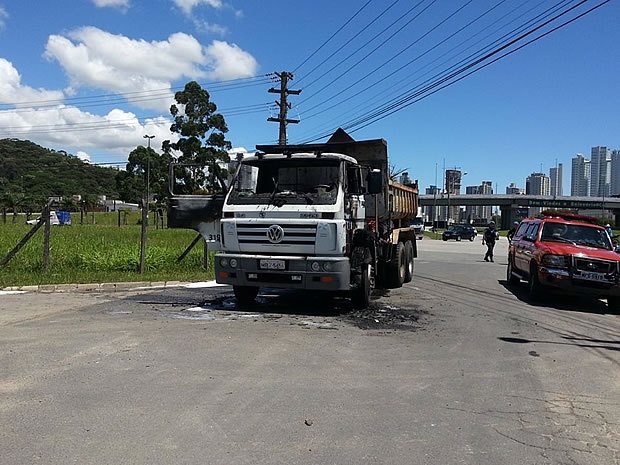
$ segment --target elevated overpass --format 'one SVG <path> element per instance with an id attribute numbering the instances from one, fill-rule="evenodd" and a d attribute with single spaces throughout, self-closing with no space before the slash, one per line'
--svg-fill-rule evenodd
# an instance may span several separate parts
<path id="1" fill-rule="evenodd" d="M 499 206 L 501 213 L 501 229 L 509 229 L 516 217 L 517 209 L 528 207 L 553 208 L 589 210 L 611 210 L 615 218 L 615 226 L 620 227 L 620 198 L 614 197 L 583 197 L 561 196 L 519 195 L 510 194 L 506 195 L 498 194 L 485 195 L 479 194 L 449 195 L 450 197 L 444 194 L 439 196 L 425 195 L 420 195 L 420 206 Z"/>

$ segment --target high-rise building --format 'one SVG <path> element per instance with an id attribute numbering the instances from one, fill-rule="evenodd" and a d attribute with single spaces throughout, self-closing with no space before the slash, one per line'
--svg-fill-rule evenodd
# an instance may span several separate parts
<path id="1" fill-rule="evenodd" d="M 478 219 L 479 215 L 479 208 L 481 207 L 475 206 L 465 206 L 465 219 L 469 222 Z M 466 194 L 480 194 L 479 190 L 480 186 L 466 186 Z"/>
<path id="2" fill-rule="evenodd" d="M 571 196 L 590 196 L 591 163 L 590 160 L 585 158 L 583 154 L 579 153 L 572 159 L 571 182 Z"/>
<path id="3" fill-rule="evenodd" d="M 473 220 L 490 220 L 492 216 L 492 206 L 465 206 L 465 217 L 468 221 Z M 491 181 L 482 181 L 481 185 L 477 186 L 466 186 L 466 194 L 478 194 L 489 195 L 493 194 L 492 183 Z"/>
<path id="4" fill-rule="evenodd" d="M 492 181 L 482 181 L 479 187 L 479 194 L 489 195 L 493 194 Z M 479 218 L 484 219 L 488 221 L 492 218 L 492 206 L 481 206 L 479 212 Z"/>
<path id="5" fill-rule="evenodd" d="M 590 191 L 590 196 L 597 197 L 610 196 L 611 172 L 611 155 L 610 151 L 607 147 L 599 146 L 591 148 L 591 168 Z"/>
<path id="6" fill-rule="evenodd" d="M 517 187 L 515 183 L 511 183 L 510 185 L 506 187 L 506 194 L 509 195 L 520 195 L 524 193 L 524 190 L 518 187 Z"/>
<path id="7" fill-rule="evenodd" d="M 550 178 L 543 173 L 533 173 L 526 178 L 526 195 L 550 195 Z"/>
<path id="8" fill-rule="evenodd" d="M 439 207 L 433 206 L 423 206 L 423 214 L 427 221 L 433 222 L 437 221 L 441 219 L 441 215 L 439 213 Z M 439 198 L 440 191 L 437 186 L 431 185 L 425 189 L 425 195 L 433 195 Z"/>
<path id="9" fill-rule="evenodd" d="M 550 195 L 557 196 L 563 196 L 563 164 L 559 163 L 556 167 L 550 168 Z"/>
<path id="10" fill-rule="evenodd" d="M 456 169 L 447 169 L 445 172 L 445 190 L 449 198 L 451 196 L 456 195 L 460 195 L 461 182 L 462 172 Z M 446 216 L 445 220 L 449 223 L 452 219 L 458 221 L 459 215 L 460 206 L 451 205 L 446 211 Z"/>
<path id="11" fill-rule="evenodd" d="M 610 195 L 615 196 L 620 195 L 620 150 L 613 150 L 611 153 L 611 176 Z"/>

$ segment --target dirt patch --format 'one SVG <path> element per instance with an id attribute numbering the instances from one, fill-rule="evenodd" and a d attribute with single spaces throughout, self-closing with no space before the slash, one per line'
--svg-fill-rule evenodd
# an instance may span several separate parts
<path id="1" fill-rule="evenodd" d="M 374 301 L 367 309 L 361 310 L 352 310 L 339 318 L 364 330 L 399 330 L 414 331 L 420 329 L 422 325 L 421 318 L 429 313 L 417 307 L 403 308 L 387 304 L 380 304 Z"/>

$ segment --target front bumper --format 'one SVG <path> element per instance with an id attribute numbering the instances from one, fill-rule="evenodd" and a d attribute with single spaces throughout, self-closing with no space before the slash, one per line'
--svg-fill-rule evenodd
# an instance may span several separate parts
<path id="1" fill-rule="evenodd" d="M 215 259 L 215 268 L 216 282 L 236 286 L 249 286 L 333 291 L 350 291 L 350 263 L 348 257 L 319 257 L 285 256 L 248 255 L 242 254 L 216 254 Z M 285 270 L 269 270 L 260 268 L 260 260 L 283 260 L 285 264 Z M 321 271 L 311 271 L 312 262 L 318 262 L 321 266 Z M 234 268 L 230 266 L 230 259 L 234 259 L 238 262 Z M 329 263 L 329 271 L 324 271 L 321 265 Z M 227 267 L 221 264 L 222 257 L 228 261 Z"/>
<path id="2" fill-rule="evenodd" d="M 547 267 L 539 267 L 539 282 L 543 285 L 562 290 L 564 292 L 574 295 L 588 295 L 601 297 L 614 296 L 620 296 L 620 285 L 615 279 L 607 281 L 593 281 L 580 279 L 576 276 L 571 275 L 567 270 Z"/>

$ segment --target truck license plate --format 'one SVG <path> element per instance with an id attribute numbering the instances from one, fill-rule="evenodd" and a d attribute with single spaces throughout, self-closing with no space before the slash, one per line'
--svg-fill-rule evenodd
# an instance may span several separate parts
<path id="1" fill-rule="evenodd" d="M 581 278 L 586 280 L 599 281 L 607 281 L 606 275 L 602 273 L 590 272 L 582 272 L 581 274 Z"/>
<path id="2" fill-rule="evenodd" d="M 260 260 L 260 269 L 275 270 L 285 270 L 285 261 L 283 260 Z"/>

